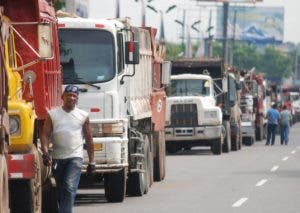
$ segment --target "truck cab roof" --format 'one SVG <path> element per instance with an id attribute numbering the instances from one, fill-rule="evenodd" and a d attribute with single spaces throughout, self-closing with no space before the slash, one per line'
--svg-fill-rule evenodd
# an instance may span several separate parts
<path id="1" fill-rule="evenodd" d="M 211 80 L 212 78 L 210 76 L 201 74 L 182 74 L 178 75 L 173 75 L 171 76 L 171 80 L 186 79 L 200 79 Z"/>

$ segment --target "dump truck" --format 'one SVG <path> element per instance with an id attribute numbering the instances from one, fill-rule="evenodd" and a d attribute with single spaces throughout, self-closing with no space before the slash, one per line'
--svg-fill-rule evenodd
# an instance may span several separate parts
<path id="1" fill-rule="evenodd" d="M 8 174 L 7 161 L 6 159 L 8 151 L 9 139 L 9 128 L 8 105 L 8 78 L 6 68 L 6 64 L 8 61 L 5 55 L 5 50 L 4 48 L 6 41 L 5 35 L 8 35 L 8 29 L 4 19 L 3 12 L 3 7 L 0 7 L 1 29 L 2 32 L 0 42 L 1 50 L 0 55 L 1 53 L 0 62 L 0 120 L 0 213 L 5 213 L 9 212 L 9 204 L 8 181 Z"/>
<path id="2" fill-rule="evenodd" d="M 7 158 L 9 189 L 9 204 L 11 212 L 36 212 L 50 212 L 56 212 L 55 185 L 51 178 L 51 172 L 49 168 L 44 166 L 42 162 L 41 156 L 39 137 L 48 109 L 61 104 L 61 80 L 57 26 L 54 8 L 46 0 L 3 0 L 0 5 L 4 8 L 1 29 L 2 29 L 3 43 L 1 50 L 4 50 L 4 63 L 7 77 L 7 84 L 2 85 L 7 87 L 8 93 L 2 93 L 7 95 L 8 102 L 7 107 L 9 118 L 9 142 L 7 148 Z"/>
<path id="3" fill-rule="evenodd" d="M 250 72 L 248 74 L 245 70 L 241 81 L 242 85 L 241 99 L 242 123 L 242 139 L 244 144 L 248 145 L 252 145 L 256 140 L 260 141 L 264 138 L 266 130 L 266 123 L 265 116 L 264 112 L 266 112 L 264 104 L 263 104 L 266 92 L 265 93 L 264 79 L 262 74 L 258 74 Z"/>
<path id="4" fill-rule="evenodd" d="M 236 150 L 240 147 L 238 116 L 235 115 L 238 99 L 237 92 L 238 91 L 236 79 L 233 73 L 229 73 L 225 67 L 222 60 L 217 58 L 186 58 L 172 61 L 171 80 L 171 84 L 168 88 L 166 118 L 166 145 L 168 152 L 173 153 L 178 151 L 184 148 L 189 149 L 193 146 L 210 146 L 213 153 L 218 155 L 223 152 L 229 152 L 231 149 Z"/>
<path id="5" fill-rule="evenodd" d="M 92 128 L 95 153 L 96 175 L 94 182 L 104 181 L 105 197 L 110 202 L 122 202 L 126 194 L 140 196 L 147 192 L 154 179 L 158 181 L 163 180 L 165 176 L 165 166 L 164 121 L 166 96 L 164 86 L 168 81 L 170 63 L 164 62 L 165 46 L 155 41 L 156 29 L 135 27 L 130 24 L 128 20 L 71 18 L 66 14 L 59 14 L 59 33 L 61 61 L 63 72 L 63 84 L 73 84 L 79 87 L 79 97 L 78 106 L 89 113 Z M 83 170 L 83 175 L 85 174 L 88 161 L 85 155 Z"/>

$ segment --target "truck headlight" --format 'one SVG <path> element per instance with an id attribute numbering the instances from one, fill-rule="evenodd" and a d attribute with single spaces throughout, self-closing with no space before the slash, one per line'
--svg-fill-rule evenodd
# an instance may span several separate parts
<path id="1" fill-rule="evenodd" d="M 16 115 L 11 115 L 13 116 L 9 116 L 9 120 L 10 132 L 11 135 L 20 135 L 20 117 Z"/>
<path id="2" fill-rule="evenodd" d="M 125 131 L 124 122 L 122 121 L 114 123 L 91 123 L 91 126 L 93 137 L 119 137 L 123 135 Z"/>
<path id="3" fill-rule="evenodd" d="M 205 111 L 204 114 L 205 119 L 213 119 L 217 118 L 217 111 Z"/>

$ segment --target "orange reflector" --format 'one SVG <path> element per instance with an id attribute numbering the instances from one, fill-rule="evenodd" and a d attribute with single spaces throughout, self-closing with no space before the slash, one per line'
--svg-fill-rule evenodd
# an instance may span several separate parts
<path id="1" fill-rule="evenodd" d="M 61 23 L 59 25 L 58 23 L 58 28 L 64 28 L 65 26 L 65 24 Z"/>
<path id="2" fill-rule="evenodd" d="M 95 24 L 95 27 L 98 28 L 104 28 L 104 25 L 102 24 Z"/>
<path id="3" fill-rule="evenodd" d="M 90 108 L 90 112 L 100 112 L 100 109 L 98 108 Z"/>

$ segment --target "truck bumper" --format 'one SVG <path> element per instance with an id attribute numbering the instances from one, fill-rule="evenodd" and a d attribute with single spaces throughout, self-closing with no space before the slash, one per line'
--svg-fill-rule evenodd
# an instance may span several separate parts
<path id="1" fill-rule="evenodd" d="M 112 137 L 104 137 L 100 138 L 93 138 L 94 144 L 94 158 L 96 165 L 96 172 L 101 173 L 117 172 L 125 167 L 128 167 L 128 138 Z M 85 172 L 88 164 L 88 156 L 86 152 L 84 152 L 84 162 L 82 171 Z"/>
<path id="2" fill-rule="evenodd" d="M 251 126 L 247 125 L 243 125 L 243 122 L 242 125 L 242 137 L 254 137 L 255 135 L 255 131 L 254 127 L 250 125 Z"/>
<path id="3" fill-rule="evenodd" d="M 219 126 L 209 126 L 189 127 L 166 127 L 165 129 L 165 133 L 166 141 L 181 141 L 202 140 L 207 140 L 220 138 L 222 133 L 222 125 L 217 125 Z"/>
<path id="4" fill-rule="evenodd" d="M 9 178 L 12 179 L 31 179 L 35 177 L 35 159 L 34 154 L 8 154 L 7 159 L 8 166 L 8 170 Z"/>

